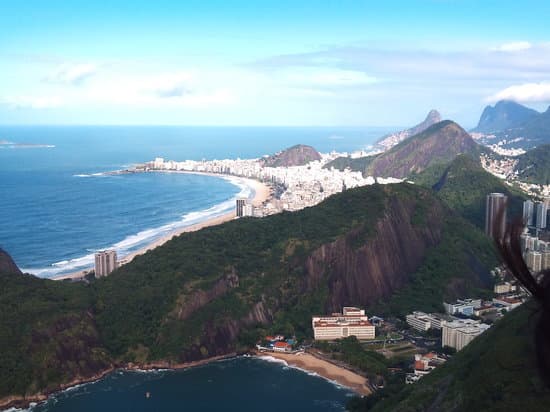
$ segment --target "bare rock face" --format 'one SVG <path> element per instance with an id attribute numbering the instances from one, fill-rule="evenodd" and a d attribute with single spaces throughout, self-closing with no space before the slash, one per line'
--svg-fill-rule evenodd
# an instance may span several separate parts
<path id="1" fill-rule="evenodd" d="M 305 290 L 310 290 L 317 287 L 324 277 L 328 277 L 329 296 L 326 306 L 327 313 L 341 310 L 342 306 L 348 305 L 367 306 L 383 298 L 388 297 L 408 281 L 408 275 L 414 272 L 421 264 L 429 248 L 440 243 L 444 212 L 439 204 L 434 204 L 430 214 L 430 225 L 422 225 L 415 227 L 411 222 L 416 205 L 397 199 L 393 199 L 384 216 L 376 225 L 376 235 L 358 248 L 350 247 L 350 240 L 355 236 L 352 232 L 332 243 L 321 246 L 308 259 L 306 265 L 308 280 Z"/>
<path id="2" fill-rule="evenodd" d="M 13 260 L 9 254 L 2 249 L 0 247 L 0 273 L 13 274 L 22 274 L 22 273 Z"/>
<path id="3" fill-rule="evenodd" d="M 295 145 L 276 154 L 260 160 L 263 167 L 283 167 L 300 166 L 305 165 L 313 161 L 321 160 L 321 156 L 313 147 L 305 145 Z"/>

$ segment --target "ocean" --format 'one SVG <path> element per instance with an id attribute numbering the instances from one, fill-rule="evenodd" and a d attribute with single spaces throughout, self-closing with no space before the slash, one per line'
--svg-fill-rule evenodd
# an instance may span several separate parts
<path id="1" fill-rule="evenodd" d="M 300 412 L 344 411 L 346 403 L 354 394 L 347 389 L 315 375 L 296 369 L 288 367 L 278 362 L 271 362 L 254 358 L 236 358 L 215 362 L 186 370 L 138 372 L 132 371 L 117 371 L 96 382 L 77 386 L 56 394 L 47 401 L 28 409 L 29 412 L 89 412 L 106 411 L 129 412 L 159 412 L 163 411 L 214 412 L 224 411 L 259 412 L 302 411 Z"/>
<path id="2" fill-rule="evenodd" d="M 158 157 L 174 160 L 194 159 L 255 158 L 276 152 L 298 143 L 313 145 L 320 152 L 359 150 L 366 147 L 391 129 L 387 128 L 359 128 L 291 127 L 286 128 L 238 127 L 139 127 L 54 126 L 12 127 L 0 126 L 0 192 L 0 246 L 10 254 L 24 271 L 43 277 L 51 277 L 92 266 L 94 251 L 115 247 L 120 257 L 128 254 L 180 227 L 190 225 L 224 213 L 233 208 L 235 197 L 252 196 L 251 189 L 237 179 L 226 180 L 208 176 L 152 173 L 148 174 L 104 175 L 103 172 L 117 170 Z"/>

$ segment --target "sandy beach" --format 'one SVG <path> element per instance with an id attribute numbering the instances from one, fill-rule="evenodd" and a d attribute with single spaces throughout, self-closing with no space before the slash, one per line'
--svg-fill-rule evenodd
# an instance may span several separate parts
<path id="1" fill-rule="evenodd" d="M 181 228 L 172 232 L 165 236 L 160 238 L 138 250 L 119 259 L 121 264 L 126 264 L 133 260 L 136 256 L 141 255 L 157 247 L 162 245 L 174 237 L 184 233 L 192 232 L 200 230 L 204 228 L 221 224 L 236 218 L 235 211 L 233 211 L 223 215 L 217 216 L 199 223 Z M 254 189 L 254 197 L 250 200 L 254 206 L 258 206 L 270 198 L 271 193 L 269 187 L 262 183 L 256 180 L 238 177 L 239 179 L 246 180 L 248 185 Z M 52 278 L 54 280 L 78 279 L 84 277 L 88 271 L 94 269 L 90 267 L 74 272 L 60 275 Z M 187 173 L 207 175 L 222 178 L 224 175 L 197 172 L 176 171 L 178 172 L 166 172 L 169 173 Z"/>
<path id="2" fill-rule="evenodd" d="M 367 395 L 371 394 L 367 379 L 363 376 L 329 362 L 315 357 L 308 353 L 302 353 L 294 354 L 275 352 L 267 352 L 265 353 L 257 353 L 258 357 L 266 356 L 270 356 L 276 359 L 283 360 L 290 366 L 293 366 L 307 371 L 316 373 L 324 378 L 328 379 L 348 388 L 361 395 Z"/>

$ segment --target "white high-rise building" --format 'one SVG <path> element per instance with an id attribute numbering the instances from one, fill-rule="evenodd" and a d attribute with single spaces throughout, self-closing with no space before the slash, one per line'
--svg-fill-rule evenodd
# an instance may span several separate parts
<path id="1" fill-rule="evenodd" d="M 535 272 L 538 272 L 542 270 L 542 255 L 539 251 L 529 250 L 526 254 L 526 264 L 529 269 Z"/>
<path id="2" fill-rule="evenodd" d="M 316 316 L 312 317 L 312 327 L 314 331 L 314 340 L 332 340 L 344 338 L 351 336 L 355 336 L 359 340 L 375 339 L 375 327 L 368 319 L 363 310 L 353 307 L 344 307 L 342 314 L 336 313 L 330 316 Z"/>
<path id="3" fill-rule="evenodd" d="M 107 250 L 95 254 L 95 276 L 100 277 L 105 276 L 109 274 L 117 268 L 117 254 L 115 250 Z"/>
<path id="4" fill-rule="evenodd" d="M 537 202 L 536 205 L 536 225 L 537 229 L 545 229 L 547 225 L 547 221 L 548 205 L 546 202 Z"/>
<path id="5" fill-rule="evenodd" d="M 486 196 L 486 200 L 485 233 L 489 236 L 499 238 L 504 235 L 506 227 L 506 211 L 507 197 L 502 193 L 492 193 Z"/>
<path id="6" fill-rule="evenodd" d="M 530 200 L 527 200 L 523 202 L 523 220 L 525 225 L 528 226 L 533 226 L 534 207 L 534 203 Z"/>

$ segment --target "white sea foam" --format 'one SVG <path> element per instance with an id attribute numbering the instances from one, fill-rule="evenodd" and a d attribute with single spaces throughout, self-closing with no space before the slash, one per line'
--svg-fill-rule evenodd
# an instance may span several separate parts
<path id="1" fill-rule="evenodd" d="M 220 176 L 221 178 L 238 187 L 240 191 L 233 198 L 203 210 L 190 212 L 182 215 L 180 220 L 168 223 L 159 227 L 142 230 L 136 234 L 133 234 L 116 243 L 95 249 L 86 249 L 90 253 L 83 256 L 53 263 L 51 266 L 43 268 L 23 268 L 22 270 L 27 273 L 32 273 L 40 277 L 50 278 L 61 274 L 74 272 L 94 266 L 94 253 L 101 250 L 110 249 L 115 249 L 119 258 L 123 258 L 129 254 L 155 241 L 176 231 L 223 215 L 235 209 L 235 200 L 238 198 L 253 198 L 255 194 L 254 188 L 248 179 L 230 176 Z M 77 176 L 105 176 L 102 172 L 89 175 L 74 175 Z"/>

